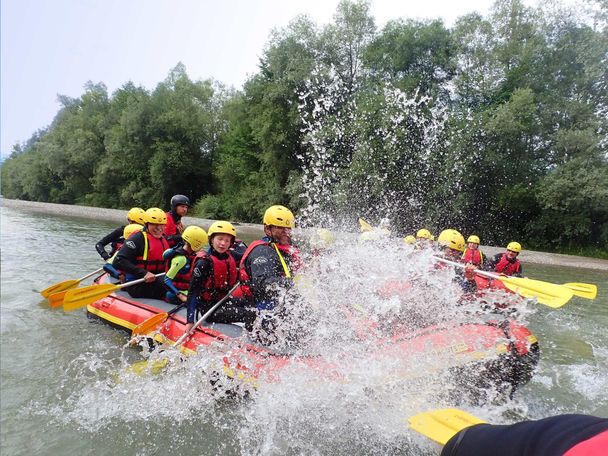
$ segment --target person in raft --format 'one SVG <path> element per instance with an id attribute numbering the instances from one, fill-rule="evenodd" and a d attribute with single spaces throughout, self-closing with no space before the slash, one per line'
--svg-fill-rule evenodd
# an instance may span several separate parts
<path id="1" fill-rule="evenodd" d="M 107 261 L 103 266 L 104 271 L 108 273 L 112 277 L 119 280 L 121 283 L 125 283 L 125 274 L 114 267 L 113 263 L 119 250 L 124 242 L 120 241 L 122 242 L 117 243 L 117 252 L 110 258 Z M 141 231 L 143 228 L 143 226 L 137 223 L 131 223 L 133 224 L 126 225 L 123 231 L 123 241 L 128 240 L 133 233 Z"/>
<path id="2" fill-rule="evenodd" d="M 105 236 L 95 244 L 95 248 L 104 261 L 109 260 L 119 249 L 125 239 L 123 233 L 126 225 L 122 225 Z M 145 212 L 142 208 L 134 207 L 128 211 L 127 216 L 128 224 L 138 224 L 142 226 L 145 224 L 144 218 Z M 110 253 L 106 249 L 107 244 L 111 246 Z"/>
<path id="3" fill-rule="evenodd" d="M 166 294 L 166 300 L 171 303 L 178 304 L 186 302 L 194 265 L 198 258 L 197 253 L 201 251 L 208 243 L 208 237 L 206 232 L 201 228 L 197 226 L 189 226 L 182 232 L 182 241 L 175 246 L 165 251 L 163 255 L 166 261 L 166 273 L 164 277 L 164 284 L 168 290 Z"/>
<path id="4" fill-rule="evenodd" d="M 123 271 L 127 282 L 144 277 L 145 282 L 126 288 L 131 297 L 138 298 L 148 298 L 163 299 L 166 291 L 161 278 L 157 279 L 156 274 L 165 272 L 165 261 L 162 254 L 170 247 L 163 234 L 167 219 L 165 212 L 158 208 L 150 208 L 146 210 L 144 230 L 132 234 L 119 250 L 113 263 L 114 267 Z"/>
<path id="5" fill-rule="evenodd" d="M 479 248 L 480 242 L 480 238 L 476 235 L 470 235 L 467 241 L 467 246 L 462 256 L 463 263 L 470 263 L 474 265 L 477 269 L 480 269 L 484 266 L 485 256 Z"/>
<path id="6" fill-rule="evenodd" d="M 461 257 L 465 249 L 465 240 L 461 233 L 453 229 L 446 229 L 441 232 L 437 240 L 441 250 L 441 256 L 446 259 L 456 262 L 462 262 Z M 474 271 L 475 267 L 472 263 L 468 263 L 462 268 L 456 268 L 456 280 L 466 293 L 474 293 L 477 289 Z"/>
<path id="7" fill-rule="evenodd" d="M 189 333 L 197 317 L 197 312 L 203 314 L 211 308 L 216 302 L 225 297 L 237 282 L 237 263 L 231 250 L 235 243 L 236 237 L 236 230 L 230 222 L 224 221 L 216 221 L 210 227 L 207 233 L 209 240 L 209 250 L 198 254 L 190 278 L 187 303 L 187 324 L 184 331 Z M 257 310 L 249 305 L 250 301 L 232 296 L 217 309 L 208 319 L 209 322 L 224 323 L 243 322 L 249 331 L 257 316 Z M 184 239 L 187 233 L 188 227 L 184 233 Z"/>
<path id="8" fill-rule="evenodd" d="M 432 247 L 434 244 L 434 237 L 431 232 L 427 229 L 422 228 L 418 230 L 416 234 L 416 247 L 421 248 Z"/>
<path id="9" fill-rule="evenodd" d="M 163 233 L 170 246 L 174 246 L 181 242 L 181 235 L 184 230 L 184 227 L 181 219 L 186 215 L 191 204 L 189 198 L 184 195 L 174 195 L 171 199 L 170 204 L 171 208 L 170 211 L 166 212 L 166 216 L 167 222 Z"/>
<path id="10" fill-rule="evenodd" d="M 521 244 L 514 241 L 508 244 L 504 253 L 499 253 L 495 255 L 491 264 L 491 268 L 493 271 L 502 275 L 509 276 L 522 277 L 522 267 L 520 262 L 518 256 L 522 249 Z"/>
<path id="11" fill-rule="evenodd" d="M 281 205 L 275 205 L 268 208 L 263 216 L 264 232 L 264 237 L 251 243 L 244 254 L 241 261 L 240 278 L 243 285 L 241 289 L 245 297 L 251 297 L 258 309 L 262 310 L 275 308 L 279 302 L 280 295 L 293 287 L 294 283 L 293 279 L 295 270 L 300 266 L 299 251 L 292 245 L 291 232 L 295 225 L 295 219 L 293 213 L 287 208 Z"/>
<path id="12" fill-rule="evenodd" d="M 562 456 L 603 456 L 608 454 L 608 419 L 588 415 L 574 414 L 566 414 L 530 421 L 525 421 L 509 425 L 478 424 L 465 428 L 453 436 L 442 449 L 441 456 Z"/>

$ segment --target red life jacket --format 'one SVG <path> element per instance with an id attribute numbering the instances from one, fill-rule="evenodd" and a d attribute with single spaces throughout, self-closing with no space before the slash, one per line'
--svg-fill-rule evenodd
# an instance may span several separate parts
<path id="1" fill-rule="evenodd" d="M 142 255 L 135 258 L 135 266 L 145 269 L 147 271 L 155 274 L 165 272 L 165 260 L 163 256 L 164 251 L 169 248 L 167 241 L 163 236 L 159 239 L 152 236 L 148 236 L 147 232 L 142 232 L 144 239 L 144 251 Z"/>
<path id="2" fill-rule="evenodd" d="M 171 213 L 172 212 L 166 212 L 167 223 L 166 224 L 163 233 L 166 236 L 172 236 L 176 234 L 177 234 L 177 226 L 175 222 Z"/>
<path id="3" fill-rule="evenodd" d="M 196 258 L 208 258 L 212 260 L 212 274 L 207 279 L 201 291 L 201 300 L 205 302 L 215 302 L 223 298 L 234 285 L 237 281 L 237 268 L 236 261 L 230 253 L 227 253 L 227 258 L 221 259 L 212 254 L 210 255 L 206 252 L 200 252 Z"/>
<path id="4" fill-rule="evenodd" d="M 297 270 L 301 267 L 301 261 L 299 257 L 299 250 L 293 246 L 289 245 L 284 245 L 271 243 L 264 240 L 254 240 L 248 247 L 241 259 L 239 273 L 239 278 L 242 284 L 235 292 L 233 296 L 240 297 L 244 297 L 248 298 L 253 296 L 253 295 L 249 286 L 250 278 L 245 266 L 247 257 L 257 247 L 261 245 L 275 245 L 279 251 L 289 256 L 291 268 L 287 271 L 291 277 L 293 272 Z M 282 271 L 282 276 L 287 276 L 286 271 Z"/>
<path id="5" fill-rule="evenodd" d="M 166 273 L 170 268 L 172 258 L 177 255 L 181 255 L 186 257 L 186 259 L 190 261 L 190 266 L 188 272 L 184 273 L 178 272 L 175 277 L 171 279 L 175 287 L 179 290 L 188 290 L 189 288 L 192 273 L 195 263 L 199 257 L 200 251 L 199 254 L 192 253 L 188 253 L 184 250 L 180 248 L 180 249 L 175 250 L 175 252 L 171 257 L 166 260 L 165 271 Z"/>
<path id="6" fill-rule="evenodd" d="M 588 439 L 578 443 L 567 451 L 563 456 L 598 456 L 605 455 L 608 447 L 608 431 L 604 431 Z"/>
<path id="7" fill-rule="evenodd" d="M 467 248 L 464 253 L 462 257 L 464 263 L 471 263 L 477 266 L 479 266 L 483 263 L 484 259 L 483 260 L 483 255 L 479 249 L 471 249 Z"/>
<path id="8" fill-rule="evenodd" d="M 520 263 L 517 257 L 513 263 L 509 262 L 507 258 L 506 253 L 503 253 L 500 260 L 496 265 L 494 270 L 498 273 L 502 273 L 508 276 L 512 275 L 519 272 L 520 268 Z"/>

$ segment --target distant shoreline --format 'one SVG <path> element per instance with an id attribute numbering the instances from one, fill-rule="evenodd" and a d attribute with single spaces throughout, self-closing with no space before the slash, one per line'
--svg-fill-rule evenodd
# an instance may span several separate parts
<path id="1" fill-rule="evenodd" d="M 1 205 L 26 211 L 63 216 L 78 217 L 90 219 L 115 221 L 119 224 L 125 222 L 126 210 L 111 209 L 83 206 L 25 201 L 2 198 Z M 583 268 L 608 271 L 608 260 L 569 255 L 524 250 L 521 254 L 521 263 L 527 263 L 562 266 L 566 267 Z M 238 233 L 254 237 L 262 234 L 262 225 L 245 223 L 235 223 Z M 195 224 L 207 228 L 214 220 L 191 217 L 184 217 L 185 224 Z M 502 247 L 480 246 L 486 255 L 492 256 L 505 249 Z"/>

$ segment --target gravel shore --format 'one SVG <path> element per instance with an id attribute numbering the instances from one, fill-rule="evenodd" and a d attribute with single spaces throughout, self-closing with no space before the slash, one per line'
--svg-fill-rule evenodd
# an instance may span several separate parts
<path id="1" fill-rule="evenodd" d="M 115 221 L 119 224 L 124 223 L 126 211 L 122 210 L 99 208 L 93 207 L 13 200 L 3 198 L 0 203 L 7 207 L 28 211 L 62 216 L 79 217 L 90 219 Z M 608 260 L 599 259 L 569 255 L 557 254 L 536 251 L 524 250 L 520 256 L 522 263 L 546 264 L 551 265 L 600 270 L 608 271 Z M 257 236 L 262 234 L 262 225 L 234 223 L 240 233 L 247 236 Z M 214 221 L 212 220 L 190 217 L 184 217 L 185 225 L 194 224 L 206 228 Z M 491 256 L 505 249 L 502 247 L 480 246 L 486 255 Z"/>

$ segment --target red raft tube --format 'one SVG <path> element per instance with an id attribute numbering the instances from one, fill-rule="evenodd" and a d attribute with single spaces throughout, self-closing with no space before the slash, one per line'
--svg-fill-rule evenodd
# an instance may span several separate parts
<path id="1" fill-rule="evenodd" d="M 530 380 L 539 358 L 538 341 L 528 329 L 511 320 L 504 320 L 500 322 L 484 322 L 453 325 L 437 325 L 414 331 L 404 332 L 396 331 L 392 337 L 378 339 L 375 344 L 381 357 L 387 354 L 416 363 L 417 358 L 438 357 L 452 361 L 440 367 L 449 369 L 456 382 L 479 388 L 500 385 L 508 385 L 511 395 L 517 387 L 526 383 Z M 257 386 L 257 381 L 261 376 L 266 381 L 276 381 L 280 371 L 288 366 L 296 366 L 313 369 L 322 378 L 341 378 L 340 370 L 316 356 L 292 356 L 273 352 L 271 348 L 260 347 L 250 341 L 242 326 L 235 324 L 207 323 L 198 327 L 181 348 L 182 352 L 193 354 L 200 345 L 207 346 L 238 338 L 239 343 L 226 344 L 227 349 L 223 359 L 223 372 L 229 377 Z M 154 315 L 174 309 L 174 305 L 159 300 L 132 298 L 124 291 L 118 291 L 87 306 L 88 316 L 101 320 L 113 326 L 130 332 L 138 325 Z M 166 320 L 155 338 L 162 342 L 174 342 L 183 334 L 186 323 L 186 309 L 181 309 Z M 366 337 L 375 337 L 372 323 Z"/>

